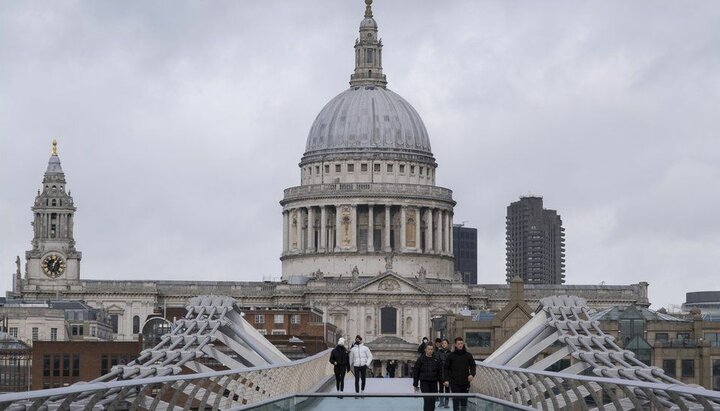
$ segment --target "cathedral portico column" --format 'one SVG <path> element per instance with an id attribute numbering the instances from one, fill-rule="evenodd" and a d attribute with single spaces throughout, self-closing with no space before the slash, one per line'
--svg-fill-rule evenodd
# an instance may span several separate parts
<path id="1" fill-rule="evenodd" d="M 336 217 L 334 237 L 335 241 L 335 246 L 334 251 L 336 252 L 340 251 L 340 247 L 341 231 L 340 233 L 341 227 L 341 209 L 340 205 L 336 205 L 335 208 L 336 209 L 335 216 Z"/>
<path id="2" fill-rule="evenodd" d="M 307 238 L 306 247 L 306 251 L 310 253 L 315 251 L 314 230 L 314 207 L 308 207 L 307 216 L 308 214 Z"/>
<path id="3" fill-rule="evenodd" d="M 391 224 L 391 215 L 390 217 L 391 209 L 391 205 L 387 204 L 386 203 L 384 211 L 385 222 L 384 237 L 384 244 L 383 244 L 385 252 L 391 252 L 392 250 L 390 242 Z"/>
<path id="4" fill-rule="evenodd" d="M 296 211 L 296 252 L 301 253 L 303 248 L 302 245 L 302 233 L 303 215 L 302 208 L 297 208 Z"/>
<path id="5" fill-rule="evenodd" d="M 406 208 L 403 204 L 403 206 L 401 206 L 401 225 L 400 229 L 401 233 L 400 238 L 400 247 L 399 247 L 401 252 L 404 252 L 406 248 Z"/>
<path id="6" fill-rule="evenodd" d="M 357 246 L 358 227 L 359 223 L 357 208 L 357 205 L 351 205 L 351 230 L 350 247 L 352 251 L 357 251 L 358 247 Z"/>
<path id="7" fill-rule="evenodd" d="M 435 208 L 434 213 L 435 240 L 434 249 L 435 254 L 441 254 L 442 250 L 442 223 L 441 210 Z"/>
<path id="8" fill-rule="evenodd" d="M 286 254 L 288 251 L 289 238 L 288 221 L 289 217 L 287 211 L 283 211 L 282 215 L 283 217 L 283 254 Z"/>
<path id="9" fill-rule="evenodd" d="M 449 228 L 450 232 L 449 237 L 449 252 L 450 254 L 454 254 L 454 249 L 453 228 L 453 218 L 454 214 L 451 212 L 449 212 Z"/>
<path id="10" fill-rule="evenodd" d="M 367 243 L 367 252 L 374 252 L 374 209 L 373 204 L 368 204 L 368 220 Z"/>
<path id="11" fill-rule="evenodd" d="M 415 210 L 415 238 L 416 244 L 415 242 L 417 252 L 422 252 L 421 231 L 421 209 L 422 208 L 418 207 Z"/>
<path id="12" fill-rule="evenodd" d="M 327 215 L 326 206 L 320 206 L 320 220 L 321 218 L 320 227 L 320 242 L 318 252 L 325 252 L 327 248 L 327 235 L 326 231 L 327 229 L 326 224 L 327 226 Z"/>
<path id="13" fill-rule="evenodd" d="M 443 241 L 444 251 L 447 255 L 448 254 L 450 253 L 449 246 L 449 212 L 445 210 L 444 209 L 442 213 L 443 217 L 443 225 L 444 237 Z"/>
<path id="14" fill-rule="evenodd" d="M 425 252 L 431 253 L 433 249 L 433 218 L 432 209 L 426 209 L 426 230 L 425 234 L 426 242 L 426 248 Z"/>

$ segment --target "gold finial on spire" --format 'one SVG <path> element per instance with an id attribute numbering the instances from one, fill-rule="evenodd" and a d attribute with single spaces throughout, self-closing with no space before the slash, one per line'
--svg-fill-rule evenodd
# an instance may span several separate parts
<path id="1" fill-rule="evenodd" d="M 371 6 L 372 4 L 372 0 L 365 0 L 366 8 L 365 13 L 365 17 L 368 18 L 373 17 Z"/>
<path id="2" fill-rule="evenodd" d="M 54 139 L 52 141 L 52 154 L 53 156 L 57 156 L 57 141 L 58 140 Z"/>

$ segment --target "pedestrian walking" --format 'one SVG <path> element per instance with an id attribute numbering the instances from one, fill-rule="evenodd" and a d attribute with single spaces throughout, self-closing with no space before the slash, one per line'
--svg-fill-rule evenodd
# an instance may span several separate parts
<path id="1" fill-rule="evenodd" d="M 429 341 L 427 337 L 423 337 L 421 344 L 418 346 L 417 351 L 419 355 L 423 355 L 424 353 L 425 346 L 429 343 Z"/>
<path id="2" fill-rule="evenodd" d="M 443 371 L 441 362 L 434 354 L 434 346 L 430 344 L 426 345 L 424 354 L 417 359 L 413 375 L 413 385 L 416 391 L 419 390 L 424 393 L 438 393 L 438 384 L 442 379 L 442 375 Z M 436 397 L 432 396 L 423 397 L 424 404 L 423 411 L 435 411 L 435 405 Z"/>
<path id="3" fill-rule="evenodd" d="M 397 361 L 395 360 L 389 360 L 386 366 L 386 370 L 389 378 L 393 378 L 395 377 L 395 373 L 397 366 Z"/>
<path id="4" fill-rule="evenodd" d="M 357 335 L 354 343 L 350 351 L 349 359 L 354 369 L 355 381 L 355 392 L 358 393 L 364 392 L 366 383 L 367 369 L 371 364 L 373 359 L 371 351 L 363 344 L 361 335 Z"/>
<path id="5" fill-rule="evenodd" d="M 337 346 L 332 350 L 329 361 L 334 367 L 334 372 L 336 384 L 336 390 L 343 393 L 344 389 L 345 374 L 350 371 L 349 351 L 345 348 L 345 339 L 341 337 L 338 341 Z"/>
<path id="6" fill-rule="evenodd" d="M 449 342 L 446 337 L 441 340 L 441 346 L 436 355 L 438 359 L 439 359 L 444 370 L 448 355 L 450 354 L 450 346 Z M 449 397 L 445 396 L 440 396 L 439 407 L 445 408 L 449 408 Z M 449 387 L 446 387 L 442 381 L 441 381 L 439 385 L 438 393 L 449 393 Z"/>
<path id="7" fill-rule="evenodd" d="M 455 337 L 455 349 L 447 356 L 443 374 L 444 385 L 450 388 L 452 393 L 468 393 L 472 381 L 476 373 L 476 367 L 474 359 L 470 353 L 466 351 L 464 341 L 462 337 Z M 453 398 L 453 410 L 467 410 L 467 398 Z"/>

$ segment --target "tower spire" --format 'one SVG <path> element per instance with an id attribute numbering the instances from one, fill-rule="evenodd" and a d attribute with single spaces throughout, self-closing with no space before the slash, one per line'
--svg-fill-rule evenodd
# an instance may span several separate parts
<path id="1" fill-rule="evenodd" d="M 365 0 L 366 6 L 365 17 L 367 18 L 371 18 L 373 17 L 371 5 L 372 5 L 372 0 Z"/>
<path id="2" fill-rule="evenodd" d="M 52 141 L 52 150 L 51 152 L 52 156 L 57 156 L 57 141 L 58 140 L 54 139 Z"/>
<path id="3" fill-rule="evenodd" d="M 365 0 L 366 7 L 364 17 L 360 24 L 359 32 L 359 36 L 355 44 L 355 68 L 354 72 L 351 76 L 350 85 L 354 87 L 363 85 L 372 86 L 385 87 L 387 83 L 386 77 L 383 73 L 382 68 L 382 42 L 378 38 L 378 27 L 376 22 L 373 17 L 372 8 L 372 0 Z"/>

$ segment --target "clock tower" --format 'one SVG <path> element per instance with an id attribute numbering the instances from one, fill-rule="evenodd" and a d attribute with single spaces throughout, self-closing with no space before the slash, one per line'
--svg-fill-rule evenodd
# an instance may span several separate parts
<path id="1" fill-rule="evenodd" d="M 35 291 L 55 291 L 66 290 L 79 283 L 79 277 L 81 253 L 75 249 L 75 241 L 73 235 L 74 214 L 76 210 L 71 195 L 66 189 L 66 182 L 57 151 L 57 141 L 53 140 L 51 156 L 43 179 L 42 190 L 38 190 L 32 209 L 33 213 L 33 230 L 32 249 L 26 252 L 26 280 L 23 285 L 24 291 L 31 294 Z"/>

